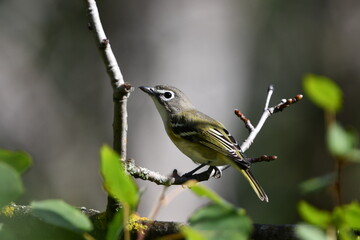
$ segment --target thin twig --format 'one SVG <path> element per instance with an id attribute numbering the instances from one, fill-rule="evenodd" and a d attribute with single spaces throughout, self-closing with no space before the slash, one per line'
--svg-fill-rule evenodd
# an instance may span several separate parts
<path id="1" fill-rule="evenodd" d="M 265 161 L 267 162 L 272 161 L 277 159 L 277 156 L 271 155 L 272 156 L 262 155 L 261 157 L 255 158 L 247 158 L 247 161 L 251 163 L 263 162 Z"/>
<path id="2" fill-rule="evenodd" d="M 344 164 L 344 160 L 339 157 L 336 157 L 335 162 L 336 160 L 336 176 L 334 184 L 335 196 L 337 206 L 339 206 L 343 204 L 341 186 L 341 182 L 342 172 Z"/>
<path id="3" fill-rule="evenodd" d="M 249 131 L 250 132 L 254 131 L 254 127 L 251 123 L 249 119 L 245 117 L 245 115 L 237 109 L 235 109 L 234 112 L 236 116 L 237 116 L 244 122 L 245 126 Z"/>
<path id="4" fill-rule="evenodd" d="M 185 188 L 180 186 L 179 186 L 171 191 L 167 194 L 166 193 L 167 190 L 169 189 L 168 186 L 165 186 L 162 191 L 158 201 L 157 203 L 149 215 L 148 219 L 154 219 L 157 215 L 161 208 L 167 205 L 172 201 L 179 195 L 184 192 Z"/>
<path id="5" fill-rule="evenodd" d="M 274 86 L 272 85 L 271 84 L 268 88 L 268 92 L 266 100 L 264 109 L 268 109 L 269 107 L 270 102 L 272 94 L 273 94 L 274 90 Z"/>
<path id="6" fill-rule="evenodd" d="M 164 204 L 166 195 L 165 196 L 166 191 L 168 188 L 168 186 L 164 186 L 159 197 L 159 199 L 156 204 L 151 211 L 148 217 L 150 219 L 154 219 L 154 218 L 158 213 L 161 208 Z"/>
<path id="7" fill-rule="evenodd" d="M 294 98 L 288 99 L 284 99 L 277 105 L 272 108 L 269 108 L 269 111 L 273 111 L 272 114 L 281 111 L 287 107 L 288 107 L 292 104 L 296 103 L 302 99 L 303 97 L 303 95 L 299 94 L 300 95 L 296 95 Z"/>

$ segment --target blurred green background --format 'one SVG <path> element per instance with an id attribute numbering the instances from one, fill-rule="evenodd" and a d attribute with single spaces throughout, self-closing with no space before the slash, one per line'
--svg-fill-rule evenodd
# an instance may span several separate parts
<path id="1" fill-rule="evenodd" d="M 242 122 L 233 115 L 233 109 L 238 108 L 255 124 L 261 115 L 268 85 L 275 84 L 272 104 L 276 104 L 283 98 L 290 98 L 302 92 L 302 79 L 305 74 L 312 73 L 328 76 L 336 81 L 344 91 L 344 106 L 338 117 L 343 125 L 360 130 L 360 119 L 358 93 L 360 86 L 360 28 L 360 2 L 355 0 L 315 0 L 295 1 L 275 0 L 263 1 L 253 0 L 227 1 L 205 0 L 194 1 L 145 0 L 99 1 L 98 6 L 104 27 L 126 80 L 134 86 L 162 84 L 174 85 L 183 90 L 200 110 L 224 123 L 240 143 L 247 135 Z M 0 0 L 0 148 L 25 150 L 34 157 L 34 165 L 25 175 L 26 194 L 19 203 L 27 203 L 31 200 L 61 198 L 74 205 L 104 210 L 107 196 L 102 189 L 99 171 L 99 150 L 103 143 L 112 143 L 112 92 L 109 80 L 92 36 L 87 27 L 86 7 L 83 1 L 40 0 L 26 1 Z M 319 208 L 333 208 L 332 188 L 309 195 L 302 195 L 298 185 L 307 179 L 325 174 L 334 169 L 334 161 L 326 150 L 323 112 L 307 100 L 306 95 L 303 101 L 270 118 L 246 155 L 251 156 L 266 154 L 279 156 L 275 162 L 254 164 L 253 172 L 271 199 L 269 204 L 260 202 L 242 177 L 234 170 L 226 170 L 220 180 L 211 179 L 207 184 L 227 200 L 246 209 L 256 223 L 294 223 L 300 220 L 295 206 L 299 200 L 306 199 Z M 129 101 L 128 157 L 136 158 L 139 165 L 169 175 L 175 167 L 181 172 L 191 170 L 195 165 L 175 148 L 167 137 L 155 107 L 148 97 L 136 88 Z M 204 201 L 185 191 L 161 211 L 157 219 L 184 221 Z M 360 198 L 359 178 L 360 165 L 345 166 L 342 182 L 344 202 Z M 141 215 L 147 216 L 158 199 L 162 187 L 138 180 L 143 196 L 139 210 Z"/>

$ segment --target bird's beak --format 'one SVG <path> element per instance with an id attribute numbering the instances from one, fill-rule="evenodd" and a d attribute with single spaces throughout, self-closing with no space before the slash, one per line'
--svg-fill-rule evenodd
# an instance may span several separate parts
<path id="1" fill-rule="evenodd" d="M 154 95 L 155 91 L 154 92 L 154 88 L 150 87 L 140 86 L 139 88 L 146 93 L 150 95 Z"/>

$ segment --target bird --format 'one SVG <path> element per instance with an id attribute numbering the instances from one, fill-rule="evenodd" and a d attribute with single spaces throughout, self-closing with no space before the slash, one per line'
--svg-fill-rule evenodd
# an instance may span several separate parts
<path id="1" fill-rule="evenodd" d="M 222 123 L 201 112 L 195 108 L 187 96 L 182 91 L 175 87 L 166 85 L 157 85 L 153 87 L 141 86 L 139 88 L 150 96 L 154 103 L 163 121 L 164 126 L 168 136 L 181 152 L 191 159 L 195 163 L 201 165 L 195 171 L 206 165 L 212 167 L 216 170 L 221 172 L 216 166 L 230 165 L 242 173 L 260 200 L 267 202 L 270 200 L 261 186 L 250 171 L 251 162 L 247 160 L 234 137 L 229 132 Z"/>

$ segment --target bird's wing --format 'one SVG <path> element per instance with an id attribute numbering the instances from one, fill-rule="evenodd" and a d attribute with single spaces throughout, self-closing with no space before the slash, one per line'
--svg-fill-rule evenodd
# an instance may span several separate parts
<path id="1" fill-rule="evenodd" d="M 196 118 L 192 118 L 188 116 L 180 118 L 175 118 L 171 121 L 173 132 L 180 137 L 184 139 L 189 141 L 194 142 L 201 144 L 206 147 L 216 151 L 224 155 L 229 157 L 229 164 L 233 165 L 234 163 L 240 167 L 245 169 L 249 168 L 249 163 L 245 160 L 243 155 L 237 142 L 233 136 L 229 133 L 221 123 L 200 112 L 195 113 L 202 116 L 197 116 Z M 190 114 L 193 116 L 194 112 Z"/>
<path id="2" fill-rule="evenodd" d="M 211 125 L 200 129 L 202 130 L 200 134 L 201 137 L 200 142 L 205 145 L 209 147 L 222 153 L 223 154 L 232 158 L 242 158 L 242 156 L 237 143 L 235 140 L 229 133 L 226 129 L 213 126 L 212 127 Z"/>

